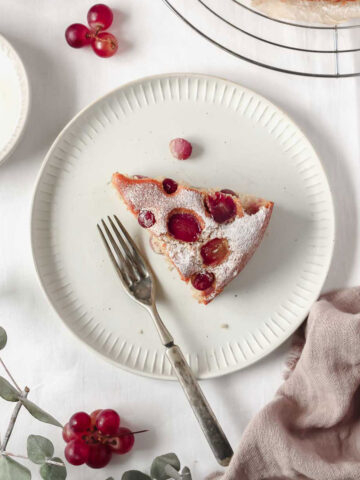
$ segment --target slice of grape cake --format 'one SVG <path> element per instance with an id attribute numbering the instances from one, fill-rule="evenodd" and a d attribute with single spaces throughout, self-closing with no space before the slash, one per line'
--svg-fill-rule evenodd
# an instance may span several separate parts
<path id="1" fill-rule="evenodd" d="M 213 190 L 191 187 L 168 178 L 158 179 L 137 176 L 131 177 L 116 172 L 112 179 L 112 183 L 129 209 L 136 217 L 141 226 L 149 231 L 154 250 L 165 255 L 178 271 L 182 280 L 191 284 L 194 297 L 201 303 L 207 304 L 223 291 L 225 286 L 240 273 L 254 253 L 262 240 L 273 210 L 273 202 L 249 195 L 236 193 L 230 190 Z"/>

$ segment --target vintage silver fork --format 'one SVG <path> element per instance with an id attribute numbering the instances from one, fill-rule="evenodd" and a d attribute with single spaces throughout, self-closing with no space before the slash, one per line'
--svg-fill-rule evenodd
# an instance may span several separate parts
<path id="1" fill-rule="evenodd" d="M 116 215 L 112 218 L 108 216 L 108 222 L 114 234 L 112 234 L 106 222 L 101 220 L 102 228 L 98 223 L 97 227 L 113 264 L 119 276 L 125 290 L 130 297 L 145 308 L 152 317 L 162 343 L 166 348 L 166 354 L 184 391 L 211 448 L 219 464 L 225 467 L 229 464 L 233 451 L 225 435 L 205 397 L 192 371 L 180 349 L 174 342 L 173 338 L 161 319 L 156 307 L 155 296 L 155 279 L 150 267 L 129 234 Z"/>

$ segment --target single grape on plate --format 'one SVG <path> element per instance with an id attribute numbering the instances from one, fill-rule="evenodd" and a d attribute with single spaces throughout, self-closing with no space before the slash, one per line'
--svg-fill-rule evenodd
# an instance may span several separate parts
<path id="1" fill-rule="evenodd" d="M 191 156 L 192 152 L 192 144 L 187 140 L 183 138 L 176 138 L 172 140 L 171 139 L 169 146 L 171 154 L 177 159 L 181 160 L 185 160 L 189 158 Z"/>

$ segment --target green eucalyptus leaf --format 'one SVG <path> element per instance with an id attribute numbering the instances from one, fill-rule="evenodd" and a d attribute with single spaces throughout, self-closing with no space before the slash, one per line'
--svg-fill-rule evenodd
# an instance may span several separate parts
<path id="1" fill-rule="evenodd" d="M 183 480 L 181 473 L 176 470 L 175 469 L 175 468 L 168 464 L 165 466 L 164 472 L 168 475 L 168 478 L 172 478 L 174 480 Z"/>
<path id="2" fill-rule="evenodd" d="M 7 340 L 7 335 L 5 329 L 2 327 L 0 327 L 0 350 L 1 350 L 6 346 Z"/>
<path id="3" fill-rule="evenodd" d="M 62 426 L 56 419 L 29 400 L 27 399 L 22 399 L 23 406 L 27 409 L 32 416 L 42 422 L 51 424 L 55 426 L 62 427 Z"/>
<path id="4" fill-rule="evenodd" d="M 42 436 L 36 435 L 30 435 L 27 440 L 27 453 L 30 460 L 36 464 L 41 464 L 45 463 L 46 459 L 52 457 L 54 453 L 54 447 L 51 441 L 46 438 Z"/>
<path id="5" fill-rule="evenodd" d="M 131 470 L 124 473 L 121 480 L 151 480 L 151 478 L 147 475 L 139 471 L 135 470 Z"/>
<path id="6" fill-rule="evenodd" d="M 20 393 L 4 378 L 0 376 L 0 396 L 4 399 L 8 401 L 15 402 L 19 400 Z"/>
<path id="7" fill-rule="evenodd" d="M 176 454 L 172 453 L 167 453 L 169 454 L 162 455 L 155 458 L 152 464 L 151 469 L 151 477 L 157 480 L 166 480 L 172 478 L 166 473 L 165 469 L 166 465 L 172 466 L 176 471 L 180 471 L 180 462 Z"/>
<path id="8" fill-rule="evenodd" d="M 63 462 L 60 458 L 55 457 L 50 459 L 53 461 L 57 461 L 56 462 L 62 463 L 62 466 L 50 464 L 51 463 L 44 463 L 40 468 L 40 475 L 42 479 L 47 480 L 65 480 L 67 476 L 67 473 L 66 468 Z"/>
<path id="9" fill-rule="evenodd" d="M 182 469 L 181 474 L 184 480 L 192 480 L 192 477 L 190 469 L 186 466 Z"/>
<path id="10" fill-rule="evenodd" d="M 172 466 L 168 464 L 166 464 L 164 470 L 164 476 L 165 474 L 169 477 L 168 478 L 175 480 L 182 480 L 182 476 L 179 471 L 178 471 Z"/>
<path id="11" fill-rule="evenodd" d="M 0 455 L 0 480 L 31 480 L 31 473 L 28 469 L 18 462 L 9 457 L 4 455 Z"/>

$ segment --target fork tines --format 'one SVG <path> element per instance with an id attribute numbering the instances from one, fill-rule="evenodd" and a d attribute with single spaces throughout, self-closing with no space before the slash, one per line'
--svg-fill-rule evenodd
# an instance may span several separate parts
<path id="1" fill-rule="evenodd" d="M 105 220 L 101 219 L 102 228 L 98 223 L 97 227 L 110 257 L 115 267 L 121 278 L 126 285 L 128 287 L 139 280 L 148 276 L 148 271 L 144 260 L 134 241 L 116 215 L 113 215 L 113 218 L 107 215 L 107 220 L 111 227 L 112 233 Z"/>

